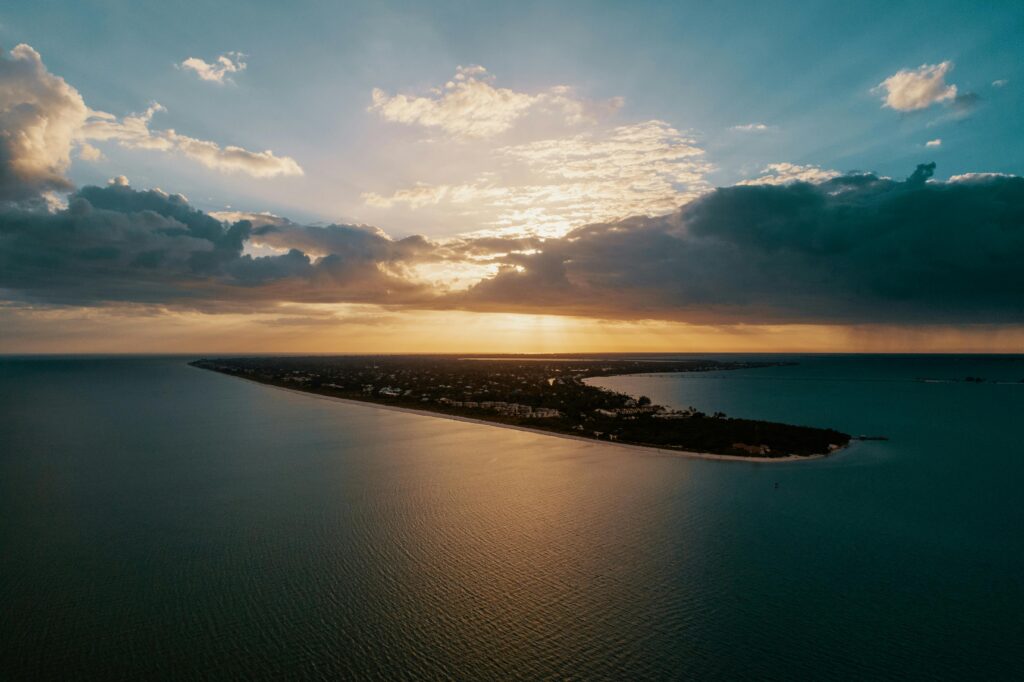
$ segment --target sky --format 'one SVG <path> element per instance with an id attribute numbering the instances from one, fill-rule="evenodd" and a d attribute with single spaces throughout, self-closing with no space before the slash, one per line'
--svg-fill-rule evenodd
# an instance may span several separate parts
<path id="1" fill-rule="evenodd" d="M 1018 2 L 702 3 L 255 3 L 37 2 L 0 10 L 0 352 L 364 352 L 730 351 L 1013 352 L 1024 347 L 1024 135 L 1024 5 Z"/>

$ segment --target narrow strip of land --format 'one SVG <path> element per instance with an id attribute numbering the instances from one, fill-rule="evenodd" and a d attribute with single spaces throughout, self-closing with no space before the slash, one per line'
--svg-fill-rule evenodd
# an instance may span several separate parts
<path id="1" fill-rule="evenodd" d="M 227 375 L 271 388 L 289 393 L 311 398 L 341 403 L 347 405 L 402 413 L 419 416 L 444 419 L 471 424 L 514 430 L 544 436 L 565 439 L 603 447 L 618 448 L 640 453 L 649 456 L 664 456 L 757 464 L 788 463 L 824 459 L 830 455 L 818 454 L 805 456 L 795 455 L 776 457 L 754 457 L 689 451 L 637 444 L 602 441 L 592 438 L 515 425 L 456 415 L 339 397 L 271 384 L 235 375 Z M 850 446 L 846 444 L 842 449 Z"/>
<path id="2" fill-rule="evenodd" d="M 632 396 L 588 385 L 588 378 L 628 374 L 675 373 L 766 369 L 783 363 L 698 359 L 594 358 L 542 358 L 454 356 L 290 356 L 203 359 L 189 363 L 201 368 L 278 387 L 360 404 L 574 439 L 640 447 L 649 452 L 672 453 L 731 461 L 786 461 L 829 454 L 847 444 L 851 436 L 832 429 L 732 417 L 720 412 L 708 415 L 694 407 L 678 409 L 656 404 L 647 396 Z"/>

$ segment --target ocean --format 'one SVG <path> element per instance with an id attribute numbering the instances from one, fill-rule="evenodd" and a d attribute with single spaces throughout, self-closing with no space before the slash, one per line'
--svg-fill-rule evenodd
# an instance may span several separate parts
<path id="1" fill-rule="evenodd" d="M 316 399 L 193 368 L 181 357 L 0 358 L 0 679 L 244 678 L 417 679 L 1021 679 L 1024 650 L 1024 356 L 838 356 L 787 356 L 795 365 L 697 374 L 609 377 L 593 382 L 669 405 L 889 437 L 860 443 L 826 460 L 773 464 L 694 460 Z"/>

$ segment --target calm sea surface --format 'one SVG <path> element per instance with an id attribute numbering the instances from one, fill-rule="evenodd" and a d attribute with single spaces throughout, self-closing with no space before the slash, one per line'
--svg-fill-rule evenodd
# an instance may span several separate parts
<path id="1" fill-rule="evenodd" d="M 1024 675 L 1024 380 L 1024 357 L 811 357 L 794 366 L 704 374 L 619 377 L 600 380 L 603 385 L 673 405 L 889 436 L 889 442 L 864 442 L 829 460 L 775 465 L 687 460 L 315 399 L 191 368 L 180 358 L 0 359 L 0 679 L 96 679 L 189 677 L 749 679 L 1021 679 Z M 959 379 L 971 375 L 988 383 L 922 383 L 915 378 Z"/>

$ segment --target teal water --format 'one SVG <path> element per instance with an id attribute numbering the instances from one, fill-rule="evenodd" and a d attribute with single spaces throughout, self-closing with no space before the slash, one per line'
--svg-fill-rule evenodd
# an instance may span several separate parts
<path id="1" fill-rule="evenodd" d="M 864 442 L 829 460 L 783 464 L 728 463 L 639 454 L 619 448 L 335 403 L 190 368 L 182 358 L 0 359 L 0 679 L 308 678 L 901 679 L 1019 679 L 1024 651 L 1024 425 L 1024 357 L 810 357 L 795 366 L 703 374 L 606 378 L 600 385 L 652 397 L 656 402 L 889 436 L 889 442 Z M 986 377 L 987 383 L 921 383 L 915 378 L 956 379 Z"/>

